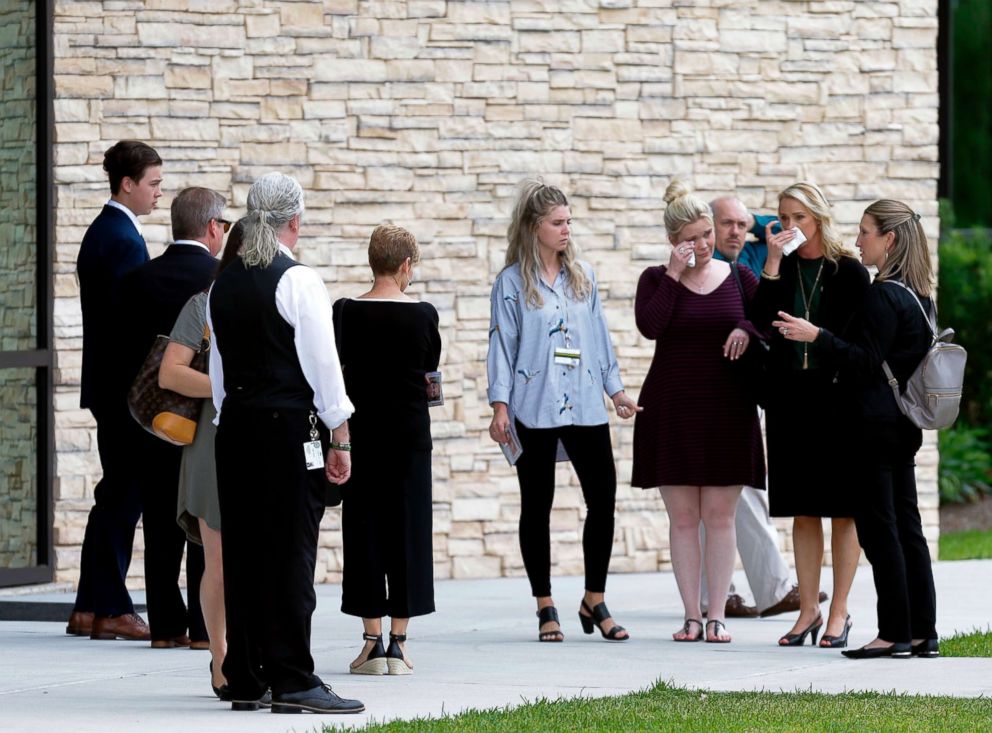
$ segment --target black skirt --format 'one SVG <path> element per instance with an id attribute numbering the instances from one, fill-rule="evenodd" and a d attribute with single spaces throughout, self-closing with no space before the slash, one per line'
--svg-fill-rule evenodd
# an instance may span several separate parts
<path id="1" fill-rule="evenodd" d="M 816 517 L 849 518 L 854 516 L 857 493 L 857 448 L 850 444 L 855 423 L 854 404 L 850 392 L 834 382 L 834 372 L 827 370 L 782 372 L 775 378 L 766 412 L 766 430 L 768 461 L 768 483 L 770 514 L 775 517 L 811 516 Z"/>

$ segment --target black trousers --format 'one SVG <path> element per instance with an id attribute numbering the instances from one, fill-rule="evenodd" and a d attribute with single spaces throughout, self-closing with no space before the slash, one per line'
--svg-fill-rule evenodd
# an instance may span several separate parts
<path id="1" fill-rule="evenodd" d="M 80 576 L 74 610 L 80 612 L 92 612 L 99 616 L 116 616 L 135 612 L 125 581 L 131 560 L 135 528 L 142 511 L 138 479 L 132 460 L 132 453 L 127 442 L 133 420 L 128 412 L 125 399 L 91 407 L 97 426 L 97 444 L 103 474 L 94 491 L 94 504 L 89 514 L 81 552 Z"/>
<path id="2" fill-rule="evenodd" d="M 309 410 L 238 409 L 224 405 L 215 443 L 221 522 L 228 649 L 223 670 L 233 695 L 241 700 L 260 696 L 270 685 L 274 695 L 305 690 L 321 685 L 310 651 L 311 619 L 316 603 L 314 580 L 319 524 L 324 511 L 323 485 L 318 471 L 306 471 L 303 443 L 309 439 Z"/>
<path id="3" fill-rule="evenodd" d="M 930 555 L 919 514 L 914 470 L 916 454 L 922 442 L 921 431 L 903 418 L 893 423 L 872 423 L 864 426 L 859 444 L 866 447 L 861 457 L 865 482 L 855 518 L 859 540 L 871 565 L 877 594 L 878 637 L 890 642 L 909 642 L 913 639 L 936 639 L 936 600 Z"/>
<path id="4" fill-rule="evenodd" d="M 409 618 L 431 613 L 435 610 L 433 576 L 431 470 L 431 454 L 430 450 L 402 451 L 385 460 L 379 447 L 369 445 L 369 455 L 357 449 L 353 456 L 352 478 L 344 488 L 342 523 L 344 562 L 341 609 L 343 613 L 364 618 Z"/>
<path id="5" fill-rule="evenodd" d="M 557 444 L 560 439 L 578 476 L 587 509 L 587 515 L 583 532 L 583 545 L 585 572 L 585 589 L 590 592 L 604 592 L 613 543 L 616 484 L 616 473 L 608 424 L 541 429 L 529 429 L 516 420 L 515 425 L 523 452 L 516 465 L 521 494 L 521 510 L 519 526 L 521 552 L 534 597 L 551 596 L 550 569 L 550 516 L 554 497 Z"/>
<path id="6" fill-rule="evenodd" d="M 199 587 L 204 567 L 203 547 L 187 540 L 186 535 L 176 521 L 179 475 L 182 448 L 168 443 L 150 434 L 133 421 L 133 454 L 141 474 L 142 522 L 145 548 L 144 555 L 147 607 L 152 640 L 170 639 L 188 633 L 193 641 L 204 641 L 208 639 L 199 602 Z M 179 580 L 184 549 L 187 555 L 186 565 L 189 608 L 184 602 L 179 586 Z"/>

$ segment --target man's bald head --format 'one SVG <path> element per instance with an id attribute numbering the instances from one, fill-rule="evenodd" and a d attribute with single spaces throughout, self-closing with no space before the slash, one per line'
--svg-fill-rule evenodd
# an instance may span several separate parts
<path id="1" fill-rule="evenodd" d="M 725 196 L 716 199 L 710 204 L 713 215 L 715 234 L 715 247 L 723 256 L 732 261 L 736 261 L 745 242 L 747 232 L 749 228 L 750 215 L 747 209 L 739 199 L 733 196 Z"/>

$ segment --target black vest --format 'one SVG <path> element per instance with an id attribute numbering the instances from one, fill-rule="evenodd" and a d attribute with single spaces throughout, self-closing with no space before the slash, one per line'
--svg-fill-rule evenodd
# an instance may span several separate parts
<path id="1" fill-rule="evenodd" d="M 313 409 L 314 393 L 302 372 L 294 341 L 294 329 L 277 311 L 276 290 L 281 277 L 290 268 L 300 264 L 280 253 L 267 268 L 246 267 L 240 257 L 223 271 L 214 284 L 210 299 L 210 310 L 216 343 L 220 351 L 224 373 L 225 399 L 221 410 L 233 407 L 256 409 L 278 408 L 289 409 Z"/>

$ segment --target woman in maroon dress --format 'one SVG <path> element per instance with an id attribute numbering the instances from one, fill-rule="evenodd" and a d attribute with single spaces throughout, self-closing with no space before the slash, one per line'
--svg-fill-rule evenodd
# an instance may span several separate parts
<path id="1" fill-rule="evenodd" d="M 673 182 L 666 192 L 665 226 L 673 249 L 669 265 L 647 268 L 639 280 L 635 304 L 636 323 L 642 335 L 657 342 L 654 359 L 640 394 L 641 413 L 635 419 L 632 485 L 644 488 L 659 487 L 669 515 L 672 562 L 685 611 L 685 625 L 672 636 L 677 641 L 729 642 L 722 604 L 711 605 L 705 631 L 701 621 L 700 583 L 701 570 L 700 521 L 705 527 L 705 556 L 709 598 L 727 597 L 736 549 L 735 524 L 736 505 L 742 485 L 764 487 L 765 471 L 760 429 L 755 405 L 736 363 L 758 336 L 745 316 L 745 300 L 753 298 L 758 280 L 745 268 L 739 270 L 740 284 L 728 263 L 713 259 L 714 239 L 712 215 L 707 204 L 693 195 L 679 182 Z"/>

